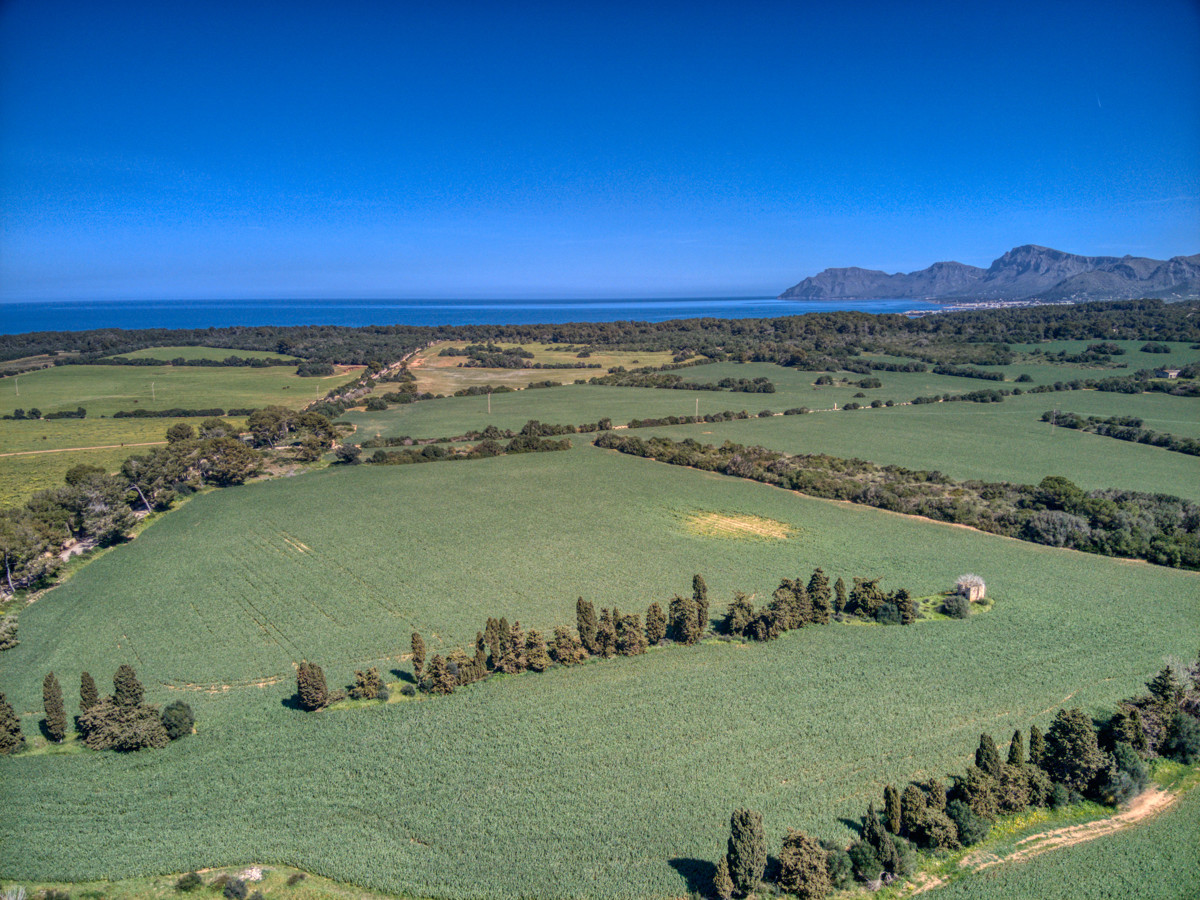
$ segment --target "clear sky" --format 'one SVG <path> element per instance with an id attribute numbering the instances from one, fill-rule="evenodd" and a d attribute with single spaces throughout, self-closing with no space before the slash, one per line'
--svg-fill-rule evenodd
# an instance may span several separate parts
<path id="1" fill-rule="evenodd" d="M 855 265 L 906 272 L 946 258 L 983 266 L 1016 244 L 1035 243 L 1084 254 L 1168 256 L 1200 252 L 1200 3 L 1190 0 L 968 3 L 836 2 L 433 2 L 162 2 L 3 0 L 0 4 L 0 299 L 251 297 L 551 297 L 772 295 L 827 266 Z"/>

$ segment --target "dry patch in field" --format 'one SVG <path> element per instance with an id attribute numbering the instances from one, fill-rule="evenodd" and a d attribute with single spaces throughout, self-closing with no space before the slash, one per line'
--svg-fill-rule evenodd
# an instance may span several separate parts
<path id="1" fill-rule="evenodd" d="M 744 539 L 777 540 L 787 540 L 795 530 L 791 525 L 763 517 L 745 514 L 734 514 L 700 511 L 688 515 L 685 521 L 687 530 L 705 536 Z"/>

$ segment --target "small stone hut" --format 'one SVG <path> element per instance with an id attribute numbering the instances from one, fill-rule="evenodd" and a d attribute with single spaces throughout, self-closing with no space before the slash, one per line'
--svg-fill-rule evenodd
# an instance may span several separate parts
<path id="1" fill-rule="evenodd" d="M 974 574 L 966 574 L 959 577 L 956 582 L 957 593 L 967 598 L 969 602 L 976 603 L 985 600 L 986 586 L 982 577 Z"/>

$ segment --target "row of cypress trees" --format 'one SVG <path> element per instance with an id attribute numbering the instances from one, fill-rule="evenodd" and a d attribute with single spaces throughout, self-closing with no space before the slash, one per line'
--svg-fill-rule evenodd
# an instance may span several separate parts
<path id="1" fill-rule="evenodd" d="M 1030 807 L 1060 806 L 1086 798 L 1114 806 L 1133 798 L 1149 781 L 1149 760 L 1161 755 L 1190 765 L 1200 759 L 1200 659 L 1180 676 L 1168 666 L 1147 683 L 1148 693 L 1123 702 L 1099 729 L 1081 709 L 1060 709 L 1044 735 L 1036 725 L 1029 729 L 1028 745 L 1021 730 L 1015 730 L 1004 756 L 991 734 L 981 734 L 973 765 L 954 779 L 949 791 L 939 779 L 907 785 L 902 792 L 890 784 L 884 789 L 882 811 L 871 801 L 858 838 L 848 848 L 831 841 L 821 842 L 789 828 L 779 856 L 778 886 L 804 900 L 820 900 L 833 890 L 851 887 L 856 879 L 873 888 L 914 872 L 918 849 L 934 852 L 954 850 L 980 842 L 1000 815 L 1019 813 Z M 719 862 L 712 887 L 721 899 L 754 892 L 764 875 L 767 853 L 761 814 L 741 808 L 732 814 L 726 854 Z"/>

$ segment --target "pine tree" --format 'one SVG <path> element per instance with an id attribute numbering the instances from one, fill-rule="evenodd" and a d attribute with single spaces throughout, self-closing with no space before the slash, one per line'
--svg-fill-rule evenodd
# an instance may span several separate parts
<path id="1" fill-rule="evenodd" d="M 599 625 L 594 606 L 591 602 L 579 597 L 577 601 L 577 630 L 581 641 L 584 647 L 591 655 L 599 655 L 599 647 L 596 640 Z"/>
<path id="2" fill-rule="evenodd" d="M 66 736 L 67 720 L 61 686 L 53 672 L 49 672 L 45 678 L 43 684 L 43 697 L 46 731 L 51 740 L 60 744 Z"/>
<path id="3" fill-rule="evenodd" d="M 113 701 L 118 706 L 134 707 L 142 705 L 144 697 L 144 690 L 132 667 L 124 663 L 118 669 L 113 678 L 114 688 Z"/>
<path id="4" fill-rule="evenodd" d="M 612 617 L 608 609 L 602 609 L 594 641 L 597 650 L 597 654 L 607 659 L 616 654 L 616 632 Z"/>
<path id="5" fill-rule="evenodd" d="M 439 694 L 443 695 L 453 693 L 455 686 L 455 679 L 450 673 L 446 662 L 440 654 L 434 654 L 427 668 L 423 685 L 426 691 L 432 694 Z"/>
<path id="6" fill-rule="evenodd" d="M 617 650 L 621 655 L 630 656 L 643 654 L 646 650 L 646 645 L 640 617 L 635 614 L 621 615 L 617 623 Z"/>
<path id="7" fill-rule="evenodd" d="M 654 646 L 662 642 L 666 638 L 667 622 L 666 617 L 659 603 L 653 602 L 648 608 L 646 616 L 646 638 L 649 645 Z"/>
<path id="8" fill-rule="evenodd" d="M 729 873 L 736 891 L 743 894 L 749 894 L 760 881 L 765 870 L 767 853 L 761 813 L 747 809 L 737 809 L 731 817 L 727 854 Z"/>
<path id="9" fill-rule="evenodd" d="M 844 611 L 848 601 L 846 587 L 843 580 L 840 576 L 836 581 L 834 585 L 835 598 L 834 599 L 834 608 L 836 613 L 840 614 Z"/>
<path id="10" fill-rule="evenodd" d="M 784 839 L 779 858 L 780 866 L 779 883 L 781 887 L 801 900 L 822 900 L 833 890 L 827 864 L 827 852 L 819 843 L 802 832 L 789 829 Z"/>
<path id="11" fill-rule="evenodd" d="M 1030 726 L 1028 762 L 1032 765 L 1044 768 L 1043 763 L 1045 752 L 1045 740 L 1041 730 L 1035 725 Z"/>
<path id="12" fill-rule="evenodd" d="M 703 636 L 709 629 L 710 625 L 708 596 L 706 583 L 700 574 L 695 574 L 693 578 L 693 600 L 695 604 L 698 632 L 699 636 Z"/>
<path id="13" fill-rule="evenodd" d="M 307 711 L 312 711 L 320 709 L 328 703 L 328 692 L 325 677 L 321 667 L 303 660 L 298 667 L 297 676 L 297 694 L 300 706 Z"/>
<path id="14" fill-rule="evenodd" d="M 4 694 L 0 691 L 0 755 L 8 755 L 16 753 L 24 749 L 25 741 L 21 729 L 19 719 L 13 708 L 7 701 Z"/>
<path id="15" fill-rule="evenodd" d="M 918 786 L 914 784 L 909 784 L 901 795 L 900 802 L 901 809 L 899 834 L 911 838 L 920 831 L 922 822 L 928 807 L 925 792 Z"/>
<path id="16" fill-rule="evenodd" d="M 807 585 L 807 591 L 813 606 L 814 620 L 817 624 L 827 624 L 830 620 L 833 609 L 832 595 L 828 579 L 822 569 L 818 567 L 814 571 Z"/>
<path id="17" fill-rule="evenodd" d="M 1053 779 L 1071 790 L 1083 793 L 1094 775 L 1102 768 L 1105 762 L 1103 753 L 1099 748 L 1096 734 L 1091 721 L 1079 708 L 1069 710 L 1060 710 L 1046 735 L 1043 767 Z"/>
<path id="18" fill-rule="evenodd" d="M 980 743 L 975 755 L 976 766 L 993 778 L 999 778 L 1002 767 L 1002 761 L 994 740 L 990 734 L 983 733 L 980 737 Z"/>
<path id="19" fill-rule="evenodd" d="M 716 894 L 722 900 L 731 900 L 734 892 L 734 886 L 730 874 L 728 858 L 726 856 L 722 856 L 718 864 L 716 873 L 714 877 L 713 887 Z"/>
<path id="20" fill-rule="evenodd" d="M 100 701 L 97 687 L 92 676 L 88 672 L 84 671 L 81 675 L 80 694 L 80 702 L 79 707 L 81 712 L 85 712 Z"/>
<path id="21" fill-rule="evenodd" d="M 414 631 L 411 636 L 412 662 L 415 678 L 420 681 L 426 658 L 426 646 L 422 637 L 418 632 Z"/>
<path id="22" fill-rule="evenodd" d="M 676 595 L 672 600 L 670 606 L 670 636 L 675 642 L 687 645 L 696 643 L 700 637 L 700 632 L 695 602 L 692 598 Z"/>
<path id="23" fill-rule="evenodd" d="M 551 666 L 552 662 L 544 638 L 537 629 L 531 629 L 526 636 L 525 651 L 526 666 L 534 672 L 543 672 Z"/>
<path id="24" fill-rule="evenodd" d="M 1159 706 L 1170 709 L 1172 713 L 1182 697 L 1183 689 L 1170 666 L 1165 666 L 1150 682 L 1145 683 L 1151 695 Z"/>
<path id="25" fill-rule="evenodd" d="M 1023 738 L 1021 730 L 1015 730 L 1011 740 L 1007 761 L 1008 765 L 1012 766 L 1021 767 L 1026 764 Z"/>
<path id="26" fill-rule="evenodd" d="M 887 785 L 884 792 L 884 823 L 887 830 L 896 835 L 901 834 L 901 797 L 895 786 Z"/>

